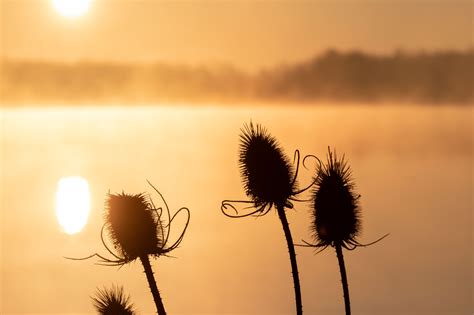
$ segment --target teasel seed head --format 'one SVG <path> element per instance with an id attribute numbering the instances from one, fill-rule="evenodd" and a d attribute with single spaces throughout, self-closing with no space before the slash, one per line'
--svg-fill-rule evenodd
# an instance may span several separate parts
<path id="1" fill-rule="evenodd" d="M 126 296 L 124 292 L 122 287 L 113 286 L 111 289 L 98 289 L 93 298 L 92 296 L 93 304 L 97 311 L 101 315 L 134 315 L 135 313 L 134 307 L 130 300 L 129 296 Z"/>
<path id="2" fill-rule="evenodd" d="M 143 255 L 157 255 L 163 241 L 160 236 L 162 235 L 161 230 L 163 227 L 159 219 L 150 202 L 144 194 L 137 194 L 135 195 L 122 193 L 120 194 L 109 194 L 106 203 L 106 210 L 105 217 L 106 225 L 110 238 L 118 252 L 123 256 L 125 261 L 131 261 Z"/>
<path id="3" fill-rule="evenodd" d="M 313 199 L 313 207 L 314 221 L 313 230 L 315 239 L 319 246 L 333 246 L 336 244 L 340 244 L 345 247 L 357 244 L 356 238 L 360 231 L 360 222 L 359 195 L 355 193 L 355 186 L 351 177 L 351 170 L 344 158 L 338 158 L 336 152 L 332 153 L 329 147 L 327 158 L 327 163 L 322 165 L 318 168 Z"/>
<path id="4" fill-rule="evenodd" d="M 240 155 L 239 159 L 240 169 L 247 195 L 253 199 L 256 209 L 266 205 L 291 206 L 289 199 L 293 194 L 296 186 L 292 168 L 289 162 L 283 153 L 276 139 L 271 136 L 264 127 L 258 124 L 255 127 L 251 121 L 250 124 L 244 126 L 240 139 Z"/>

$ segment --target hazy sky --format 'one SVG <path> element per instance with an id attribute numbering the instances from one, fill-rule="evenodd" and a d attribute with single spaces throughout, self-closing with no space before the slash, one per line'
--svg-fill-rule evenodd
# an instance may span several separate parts
<path id="1" fill-rule="evenodd" d="M 196 0 L 192 1 L 123 0 L 94 0 L 90 11 L 84 16 L 74 20 L 65 19 L 55 12 L 49 0 L 1 0 L 1 55 L 11 58 L 61 60 L 158 61 L 189 64 L 219 62 L 230 63 L 247 69 L 307 59 L 329 48 L 344 50 L 359 49 L 370 52 L 385 53 L 398 49 L 413 50 L 465 49 L 473 46 L 473 19 L 474 5 L 472 1 L 398 0 L 270 1 L 237 0 L 221 1 Z"/>

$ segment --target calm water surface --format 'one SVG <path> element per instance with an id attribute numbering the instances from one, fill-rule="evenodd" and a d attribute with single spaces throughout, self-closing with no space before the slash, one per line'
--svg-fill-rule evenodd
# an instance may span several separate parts
<path id="1" fill-rule="evenodd" d="M 234 220 L 224 217 L 219 210 L 222 199 L 245 198 L 237 164 L 240 127 L 251 120 L 265 125 L 291 158 L 295 149 L 324 158 L 328 145 L 347 156 L 361 197 L 364 230 L 359 241 L 369 242 L 386 233 L 391 235 L 379 244 L 345 253 L 354 314 L 469 314 L 473 313 L 473 112 L 473 107 L 343 106 L 309 106 L 253 107 L 185 106 L 81 108 L 54 107 L 46 108 L 1 109 L 1 164 L 1 233 L 0 314 L 94 313 L 89 298 L 97 287 L 114 283 L 124 285 L 140 313 L 152 313 L 154 309 L 145 278 L 138 262 L 119 269 L 94 265 L 94 261 L 75 262 L 66 260 L 62 256 L 84 256 L 94 252 L 106 253 L 99 241 L 104 199 L 107 192 L 151 192 L 147 179 L 160 189 L 173 211 L 185 205 L 192 210 L 191 225 L 180 248 L 173 252 L 174 258 L 163 257 L 153 262 L 157 280 L 169 314 L 292 314 L 294 308 L 292 282 L 286 246 L 277 216 L 272 212 L 265 217 Z M 305 314 L 341 314 L 344 310 L 336 255 L 331 248 L 315 256 L 311 249 L 297 248 Z M 72 236 L 61 233 L 54 214 L 54 195 L 58 178 L 79 174 L 89 181 L 92 197 L 92 210 L 89 222 L 83 232 Z M 295 240 L 311 240 L 309 206 L 301 202 L 287 213 Z M 302 169 L 300 183 L 307 183 L 313 171 Z"/>

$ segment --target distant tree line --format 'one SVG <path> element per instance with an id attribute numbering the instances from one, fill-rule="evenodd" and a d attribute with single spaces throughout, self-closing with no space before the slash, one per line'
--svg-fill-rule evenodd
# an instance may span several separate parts
<path id="1" fill-rule="evenodd" d="M 63 63 L 32 61 L 2 60 L 0 80 L 1 102 L 7 104 L 38 103 L 91 103 L 136 104 L 166 102 L 200 102 L 219 101 L 242 102 L 254 100 L 284 102 L 288 101 L 309 102 L 320 101 L 363 102 L 374 103 L 384 101 L 393 102 L 438 103 L 451 103 L 468 104 L 474 101 L 474 49 L 461 51 L 407 53 L 401 52 L 381 56 L 354 51 L 345 53 L 331 50 L 311 60 L 297 64 L 280 66 L 251 74 L 236 69 L 230 66 L 186 66 L 162 64 L 120 64 L 91 62 Z"/>

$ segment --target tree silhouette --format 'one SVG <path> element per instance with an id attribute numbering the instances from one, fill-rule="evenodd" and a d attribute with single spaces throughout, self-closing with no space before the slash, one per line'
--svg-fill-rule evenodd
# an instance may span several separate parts
<path id="1" fill-rule="evenodd" d="M 68 258 L 76 260 L 82 260 L 96 257 L 100 259 L 99 264 L 111 266 L 121 266 L 139 258 L 142 263 L 155 304 L 159 315 L 165 315 L 166 313 L 153 273 L 149 258 L 149 256 L 156 258 L 167 254 L 179 246 L 183 238 L 189 223 L 190 213 L 187 208 L 181 208 L 172 216 L 165 200 L 162 195 L 149 181 L 148 183 L 158 193 L 163 202 L 165 212 L 162 207 L 157 208 L 151 198 L 142 193 L 133 195 L 124 193 L 118 194 L 108 194 L 105 212 L 105 223 L 102 229 L 101 236 L 102 242 L 107 251 L 114 257 L 110 259 L 97 253 L 83 258 Z M 184 211 L 187 216 L 186 224 L 176 241 L 170 245 L 169 237 L 172 224 L 177 215 Z M 103 233 L 106 228 L 109 238 L 113 245 L 114 250 L 105 242 Z"/>
<path id="2" fill-rule="evenodd" d="M 252 121 L 249 125 L 245 125 L 240 136 L 240 150 L 239 165 L 247 196 L 251 197 L 251 201 L 223 200 L 221 207 L 222 212 L 227 216 L 234 218 L 250 216 L 264 216 L 275 206 L 281 222 L 286 239 L 289 253 L 294 285 L 296 309 L 298 315 L 302 315 L 302 303 L 296 256 L 291 233 L 284 208 L 293 208 L 291 201 L 294 201 L 296 196 L 309 188 L 309 186 L 302 190 L 298 190 L 296 180 L 299 162 L 299 151 L 295 152 L 296 170 L 294 170 L 280 148 L 275 138 L 268 134 L 267 130 L 260 125 L 253 126 Z M 240 204 L 251 205 L 245 209 L 254 208 L 250 213 L 240 214 L 236 207 Z M 235 214 L 227 212 L 233 210 Z"/>

